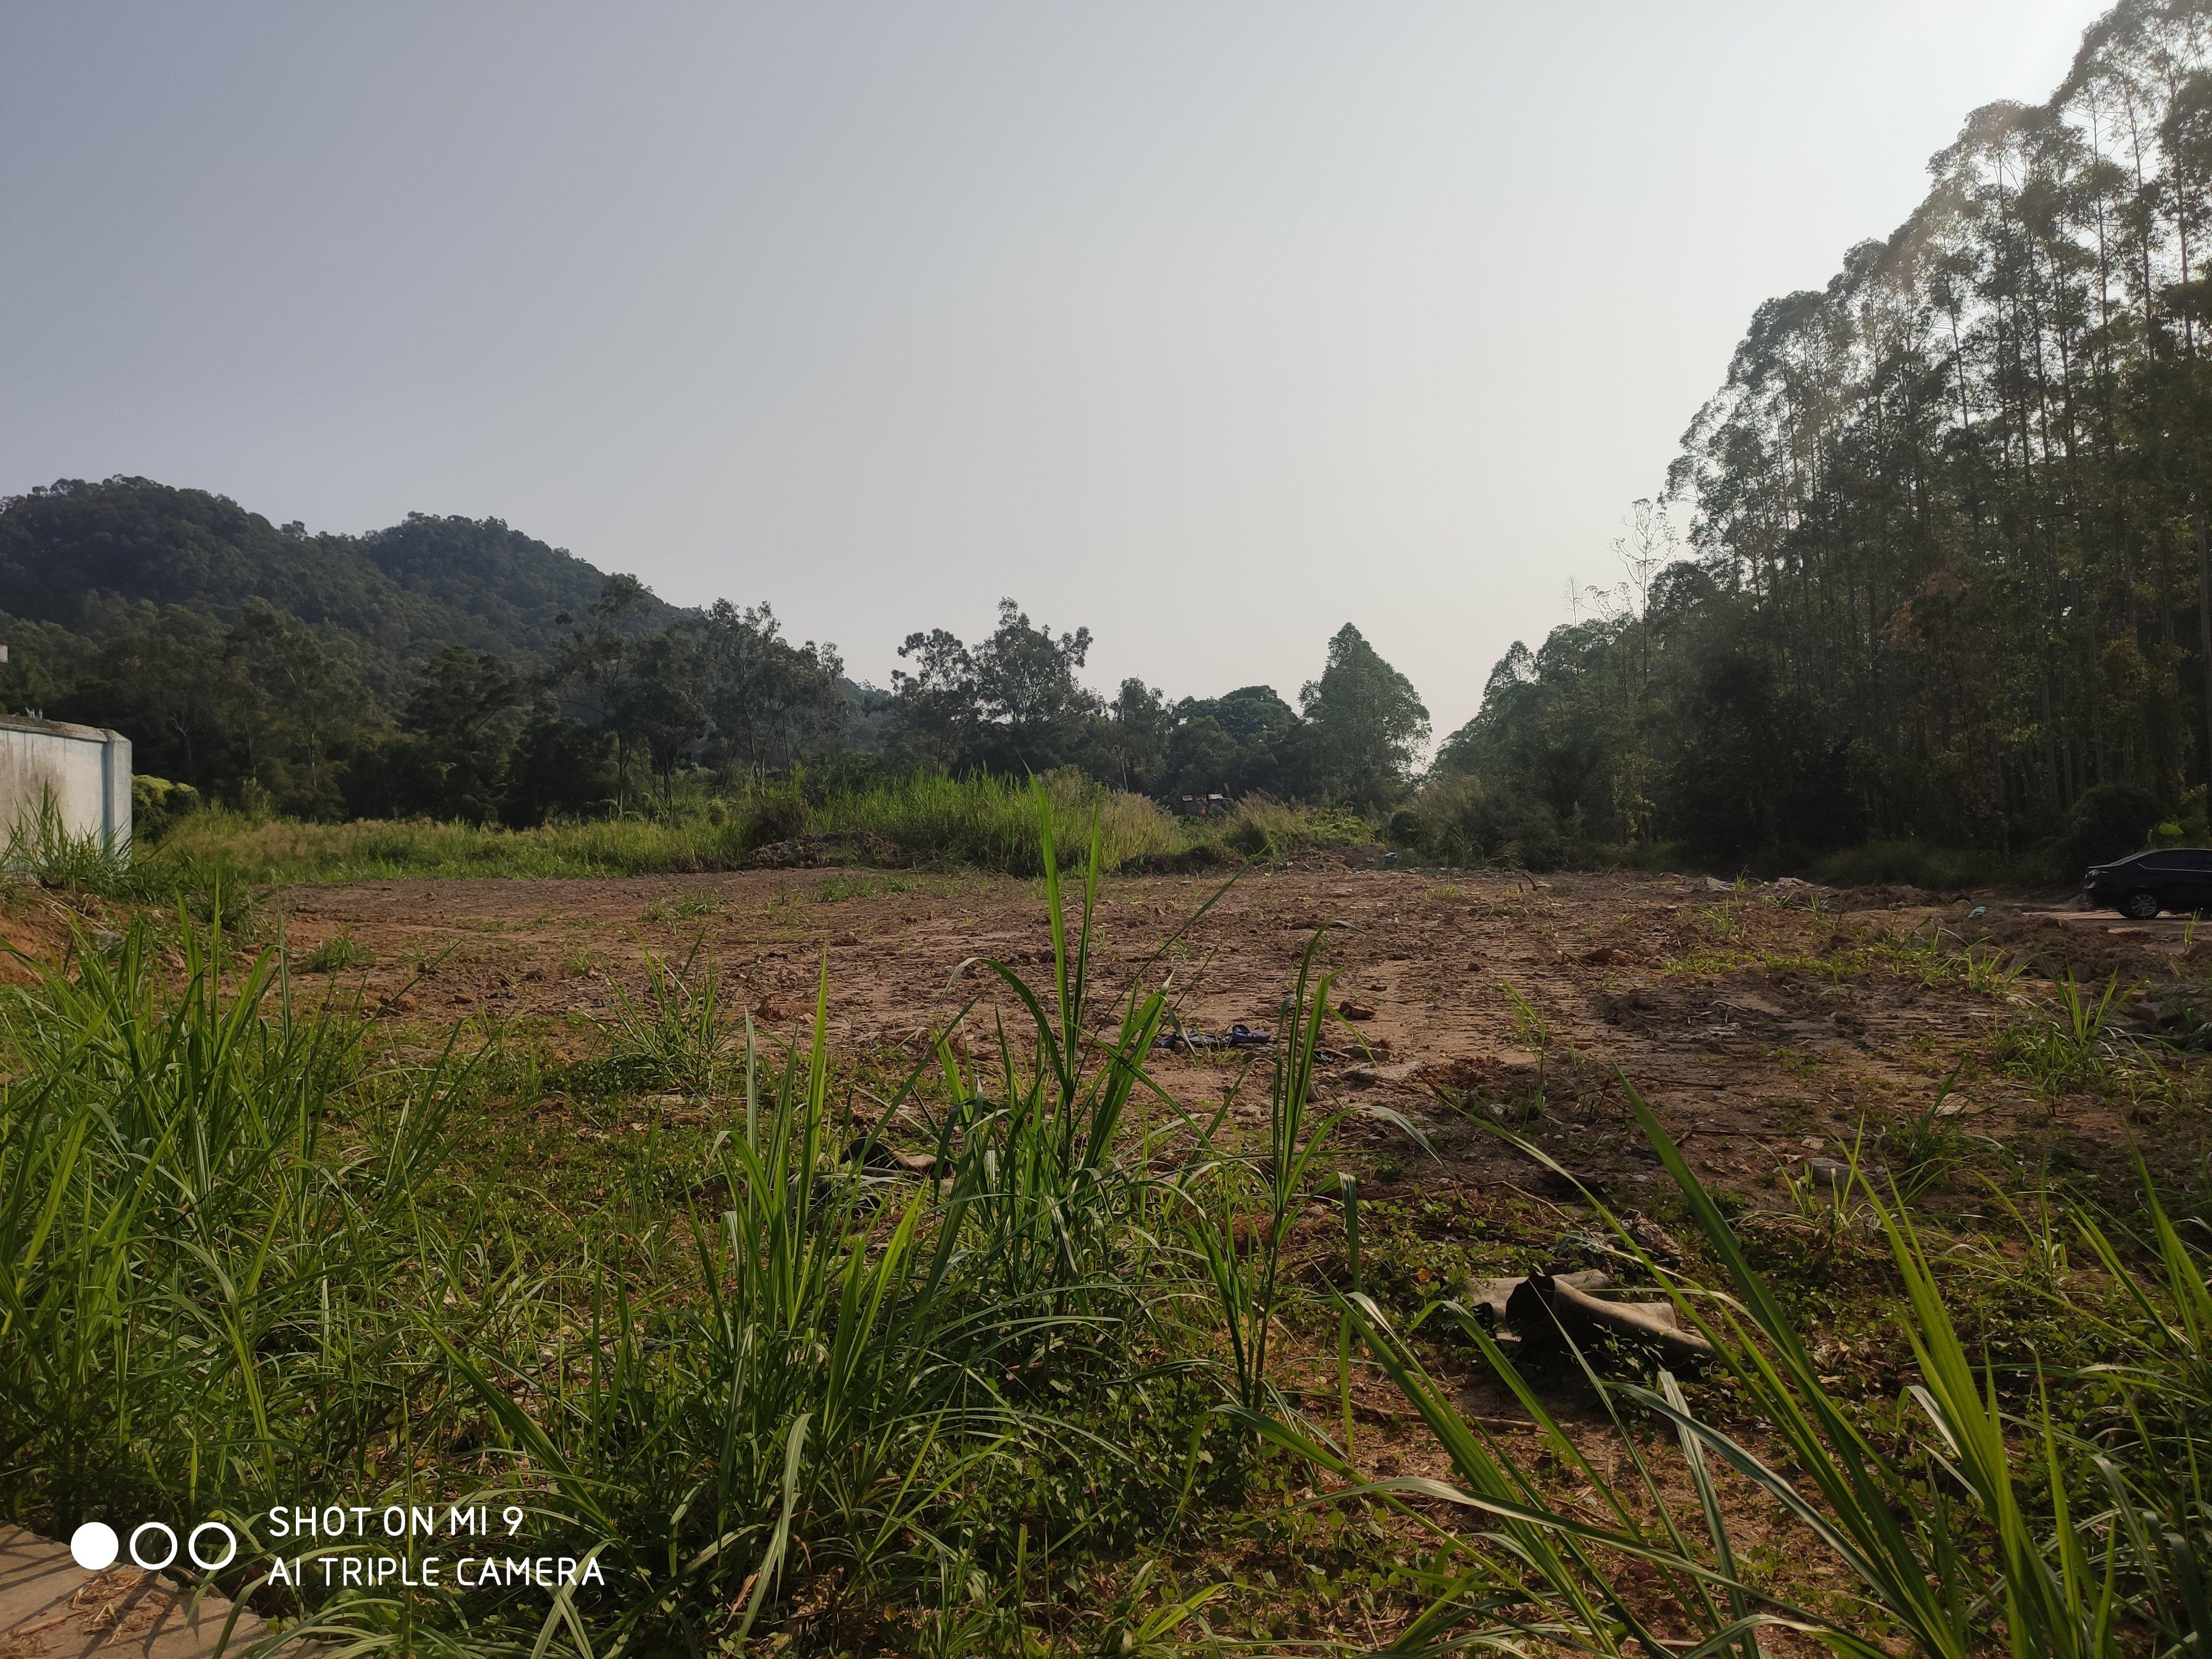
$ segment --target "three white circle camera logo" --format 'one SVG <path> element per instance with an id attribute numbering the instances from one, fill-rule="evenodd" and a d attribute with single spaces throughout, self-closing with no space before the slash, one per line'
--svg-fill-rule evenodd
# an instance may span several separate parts
<path id="1" fill-rule="evenodd" d="M 236 1558 L 237 1540 L 234 1533 L 224 1523 L 210 1521 L 191 1528 L 182 1547 L 193 1564 L 205 1571 L 225 1568 Z M 149 1571 L 165 1570 L 177 1561 L 180 1547 L 177 1533 L 165 1523 L 148 1521 L 132 1530 L 128 1543 L 130 1559 L 137 1567 Z M 103 1522 L 88 1522 L 76 1528 L 70 1543 L 74 1562 L 88 1571 L 100 1571 L 116 1564 L 124 1547 L 115 1529 Z M 204 1554 L 203 1539 L 216 1534 L 216 1540 Z M 210 1559 L 218 1546 L 222 1553 Z"/>

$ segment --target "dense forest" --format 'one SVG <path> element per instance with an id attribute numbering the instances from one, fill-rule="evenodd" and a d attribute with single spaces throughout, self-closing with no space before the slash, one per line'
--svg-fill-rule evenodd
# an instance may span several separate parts
<path id="1" fill-rule="evenodd" d="M 910 635 L 887 690 L 854 684 L 833 645 L 787 641 L 769 606 L 671 607 L 629 574 L 608 574 L 494 520 L 423 517 L 361 537 L 306 534 L 204 492 L 120 477 L 99 483 L 66 481 L 0 501 L 1 709 L 115 727 L 132 737 L 137 769 L 211 800 L 311 818 L 423 816 L 527 826 L 553 817 L 665 808 L 687 779 L 726 781 L 801 771 L 828 781 L 926 769 L 1018 775 L 1072 767 L 1177 808 L 1208 797 L 1264 793 L 1379 811 L 1404 795 L 1427 744 L 1428 719 L 1411 685 L 1348 624 L 1328 642 L 1323 669 L 1291 704 L 1265 685 L 1180 701 L 1132 679 L 1109 701 L 1082 684 L 1090 631 L 1055 634 L 1006 599 L 991 634 L 972 644 L 939 627 Z"/>
<path id="2" fill-rule="evenodd" d="M 2204 0 L 2125 0 L 2088 31 L 2069 75 L 2046 104 L 1985 106 L 1933 161 L 1926 199 L 1890 237 L 1854 247 L 1829 285 L 1760 307 L 1717 393 L 1696 416 L 1662 498 L 1640 504 L 1620 548 L 1623 578 L 1532 652 L 1518 643 L 1494 668 L 1479 716 L 1444 742 L 1436 768 L 1466 811 L 1598 843 L 1678 841 L 1718 855 L 1818 852 L 1884 836 L 2017 855 L 2095 818 L 2140 841 L 2157 819 L 2203 838 L 2212 763 L 2212 6 Z"/>

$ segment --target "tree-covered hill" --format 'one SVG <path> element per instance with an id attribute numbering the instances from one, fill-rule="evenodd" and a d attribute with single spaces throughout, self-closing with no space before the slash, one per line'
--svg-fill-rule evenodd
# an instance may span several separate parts
<path id="1" fill-rule="evenodd" d="M 191 605 L 228 621 L 256 599 L 313 628 L 337 630 L 356 641 L 368 658 L 386 657 L 413 667 L 453 644 L 542 662 L 561 647 L 560 614 L 582 615 L 600 593 L 605 573 L 496 520 L 410 514 L 403 523 L 362 536 L 305 533 L 299 526 L 277 526 L 227 497 L 131 477 L 92 483 L 69 480 L 0 501 L 0 615 L 94 639 L 169 606 Z M 636 619 L 639 626 L 666 625 L 675 611 L 650 599 Z"/>

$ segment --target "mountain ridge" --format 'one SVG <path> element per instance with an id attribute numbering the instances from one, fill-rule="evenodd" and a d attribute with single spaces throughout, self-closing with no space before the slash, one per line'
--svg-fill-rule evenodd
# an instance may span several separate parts
<path id="1" fill-rule="evenodd" d="M 314 628 L 343 634 L 411 669 L 453 644 L 542 663 L 559 647 L 562 615 L 583 616 L 610 573 L 495 520 L 410 514 L 400 523 L 356 536 L 326 532 L 309 537 L 298 525 L 277 526 L 225 495 L 120 474 L 98 482 L 69 479 L 0 500 L 0 617 L 95 640 L 173 605 L 193 606 L 232 621 L 250 600 L 261 600 Z M 633 610 L 629 624 L 639 629 L 665 626 L 682 611 L 654 597 Z"/>

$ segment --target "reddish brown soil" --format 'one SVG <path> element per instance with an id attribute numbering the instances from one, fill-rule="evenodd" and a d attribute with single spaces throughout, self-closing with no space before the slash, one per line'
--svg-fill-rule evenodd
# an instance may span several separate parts
<path id="1" fill-rule="evenodd" d="M 1468 1120 L 1532 1098 L 1540 1073 L 1536 1042 L 1501 988 L 1510 981 L 1548 1024 L 1544 1143 L 1564 1164 L 1607 1182 L 1628 1203 L 1661 1176 L 1628 1115 L 1615 1071 L 1643 1092 L 1703 1173 L 1731 1188 L 1768 1183 L 1778 1165 L 1925 1109 L 1954 1065 L 1968 1059 L 1952 1094 L 1980 1133 L 2056 1133 L 2108 1153 L 2121 1148 L 2141 1108 L 2084 1097 L 2057 1109 L 2029 1085 L 1973 1060 L 1999 1022 L 2025 1018 L 2057 972 L 2155 981 L 2179 972 L 2180 923 L 2127 924 L 1989 898 L 1984 918 L 1923 895 L 1714 891 L 1702 878 L 1487 874 L 1440 878 L 1382 871 L 1297 869 L 1246 874 L 1163 956 L 1160 945 L 1219 885 L 1200 876 L 1110 879 L 1103 886 L 1097 986 L 1109 1008 L 1136 974 L 1170 985 L 1189 1030 L 1273 1025 L 1314 931 L 1330 926 L 1321 960 L 1338 975 L 1336 1000 L 1372 1007 L 1372 1017 L 1332 1027 L 1327 1098 L 1389 1104 L 1426 1127 L 1455 1177 L 1544 1186 L 1542 1172 Z M 647 952 L 680 960 L 695 943 L 757 1019 L 785 1030 L 804 1018 L 827 958 L 832 1038 L 848 1051 L 907 1042 L 982 991 L 977 1018 L 1004 1001 L 958 969 L 974 957 L 999 957 L 1041 984 L 1050 963 L 1041 884 L 1004 878 L 807 872 L 588 880 L 397 881 L 293 890 L 280 900 L 295 960 L 343 929 L 374 955 L 366 989 L 410 1027 L 471 1018 L 547 1026 L 610 1012 L 618 985 L 635 994 Z M 1943 927 L 1946 950 L 1977 939 L 2002 943 L 2033 969 L 2007 993 L 1972 989 L 1881 953 L 1885 942 Z M 1242 1056 L 1161 1055 L 1158 1079 L 1187 1104 L 1216 1104 L 1244 1067 Z M 1264 1112 L 1264 1087 L 1240 1091 L 1238 1115 Z"/>

